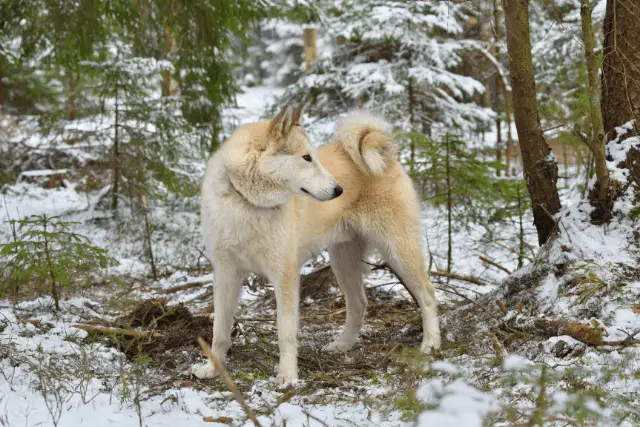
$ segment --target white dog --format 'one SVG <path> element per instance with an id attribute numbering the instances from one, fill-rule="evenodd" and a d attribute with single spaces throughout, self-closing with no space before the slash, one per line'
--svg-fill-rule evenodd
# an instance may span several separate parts
<path id="1" fill-rule="evenodd" d="M 355 112 L 339 123 L 335 141 L 315 151 L 299 123 L 300 113 L 287 105 L 273 120 L 243 125 L 237 129 L 209 160 L 202 188 L 201 212 L 206 251 L 214 266 L 214 320 L 212 350 L 222 363 L 231 344 L 231 331 L 243 278 L 250 273 L 264 275 L 275 287 L 280 358 L 277 378 L 278 384 L 286 384 L 297 379 L 297 340 L 299 309 L 299 268 L 310 256 L 327 246 L 332 267 L 346 300 L 346 323 L 340 337 L 326 347 L 327 351 L 347 351 L 352 348 L 361 327 L 367 303 L 362 278 L 362 261 L 368 248 L 378 248 L 418 302 L 423 320 L 423 339 L 420 349 L 426 353 L 441 345 L 434 292 L 427 276 L 420 244 L 419 203 L 411 181 L 398 162 L 389 124 L 365 112 Z M 191 372 L 201 378 L 217 375 L 210 363 L 193 367 Z"/>

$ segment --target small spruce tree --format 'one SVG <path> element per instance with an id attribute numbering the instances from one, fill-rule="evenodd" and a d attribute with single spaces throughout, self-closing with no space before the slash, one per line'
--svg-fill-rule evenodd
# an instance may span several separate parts
<path id="1" fill-rule="evenodd" d="M 63 221 L 57 216 L 38 215 L 27 219 L 9 221 L 12 227 L 17 226 L 14 241 L 0 246 L 0 263 L 2 274 L 0 274 L 0 296 L 16 293 L 23 289 L 36 294 L 47 293 L 53 298 L 55 311 L 59 311 L 59 300 L 63 290 L 75 288 L 90 275 L 113 264 L 115 260 L 108 255 L 106 250 L 90 244 L 89 239 L 72 231 L 71 226 L 75 223 Z"/>

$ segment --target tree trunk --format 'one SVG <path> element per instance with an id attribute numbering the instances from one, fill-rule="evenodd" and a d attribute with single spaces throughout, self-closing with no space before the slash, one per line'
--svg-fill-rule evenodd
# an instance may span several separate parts
<path id="1" fill-rule="evenodd" d="M 607 140 L 613 140 L 616 136 L 615 127 L 635 119 L 636 130 L 640 128 L 640 48 L 638 44 L 640 37 L 640 11 L 637 0 L 607 0 L 604 28 L 602 91 L 602 113 L 604 130 Z"/>
<path id="2" fill-rule="evenodd" d="M 412 178 L 415 171 L 415 138 L 413 134 L 414 115 L 415 101 L 412 79 L 409 79 L 408 90 L 409 102 L 410 124 L 412 131 L 410 139 L 410 171 Z"/>
<path id="3" fill-rule="evenodd" d="M 502 149 L 501 120 L 500 116 L 502 111 L 502 107 L 500 101 L 500 91 L 502 87 L 501 84 L 502 77 L 498 69 L 495 76 L 494 88 L 495 102 L 497 116 L 496 123 L 497 136 L 496 147 L 496 159 L 497 163 L 496 170 L 496 175 L 500 177 L 501 173 Z M 493 6 L 494 8 L 493 13 L 494 23 L 493 28 L 495 44 L 494 55 L 497 61 L 500 62 L 500 45 L 499 47 L 500 37 L 499 14 L 498 0 L 493 0 Z M 502 90 L 506 100 L 506 91 Z"/>
<path id="4" fill-rule="evenodd" d="M 501 76 L 497 75 L 496 77 L 495 86 L 496 110 L 498 115 L 496 121 L 496 130 L 497 134 L 496 145 L 496 176 L 501 176 L 501 164 L 502 158 L 501 154 L 503 149 L 502 146 L 501 121 L 500 116 L 501 112 L 500 101 L 500 86 L 498 82 Z"/>
<path id="5" fill-rule="evenodd" d="M 67 70 L 67 75 L 68 89 L 69 93 L 67 101 L 67 119 L 71 121 L 76 119 L 77 115 L 75 105 L 75 89 L 76 87 L 74 74 L 71 70 Z"/>
<path id="6" fill-rule="evenodd" d="M 1 120 L 4 116 L 5 93 L 5 87 L 3 81 L 3 74 L 2 65 L 0 61 L 0 118 Z"/>
<path id="7" fill-rule="evenodd" d="M 509 176 L 510 174 L 511 158 L 513 155 L 514 145 L 511 128 L 511 113 L 512 109 L 511 104 L 511 90 L 506 87 L 504 80 L 501 80 L 501 83 L 504 96 L 505 110 L 507 130 L 507 140 L 505 158 L 506 156 L 506 175 Z"/>
<path id="8" fill-rule="evenodd" d="M 170 28 L 165 28 L 164 31 L 164 41 L 163 39 L 165 57 L 167 57 L 173 53 L 175 49 L 175 42 L 172 34 Z M 167 97 L 172 95 L 171 90 L 171 71 L 167 70 L 161 72 L 162 78 L 161 89 L 162 97 Z"/>
<path id="9" fill-rule="evenodd" d="M 450 166 L 451 149 L 450 144 L 451 144 L 449 136 L 446 136 L 446 161 L 445 165 L 446 169 L 447 201 L 447 222 L 448 238 L 447 261 L 447 272 L 451 274 L 452 264 L 452 199 L 451 176 L 451 164 Z"/>
<path id="10" fill-rule="evenodd" d="M 112 202 L 111 207 L 114 211 L 117 209 L 119 192 L 120 168 L 119 133 L 118 135 L 119 120 L 118 83 L 116 80 L 115 87 L 115 111 L 114 134 L 113 161 Z"/>
<path id="11" fill-rule="evenodd" d="M 592 23 L 592 8 L 589 4 L 589 0 L 581 0 L 581 17 L 583 41 L 586 56 L 589 88 L 588 92 L 589 96 L 590 117 L 593 131 L 591 139 L 587 135 L 589 149 L 593 152 L 595 160 L 595 166 L 597 181 L 597 189 L 593 201 L 596 208 L 592 219 L 600 221 L 605 220 L 611 210 L 609 194 L 609 177 L 606 162 L 606 140 L 604 135 L 601 108 L 601 90 L 598 78 L 597 59 L 595 51 L 595 42 Z"/>
<path id="12" fill-rule="evenodd" d="M 304 55 L 306 67 L 306 71 L 308 72 L 311 70 L 312 64 L 317 58 L 317 45 L 316 41 L 317 37 L 317 30 L 314 28 L 305 28 L 303 31 Z"/>
<path id="13" fill-rule="evenodd" d="M 507 34 L 507 45 L 513 94 L 513 104 L 515 120 L 518 133 L 526 184 L 532 201 L 532 207 L 539 244 L 545 244 L 556 228 L 556 223 L 552 216 L 560 210 L 560 202 L 556 185 L 558 174 L 557 164 L 551 155 L 551 150 L 543 136 L 538 114 L 532 60 L 528 10 L 529 0 L 503 0 Z"/>

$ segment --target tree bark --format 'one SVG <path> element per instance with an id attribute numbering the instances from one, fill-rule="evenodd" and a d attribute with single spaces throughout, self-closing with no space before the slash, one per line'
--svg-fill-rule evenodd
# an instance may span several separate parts
<path id="1" fill-rule="evenodd" d="M 506 87 L 504 80 L 501 80 L 500 83 L 501 83 L 504 96 L 505 110 L 507 130 L 507 138 L 505 158 L 506 168 L 506 175 L 509 176 L 510 174 L 511 158 L 513 155 L 514 149 L 514 145 L 511 128 L 511 113 L 512 109 L 511 104 L 511 90 Z"/>
<path id="2" fill-rule="evenodd" d="M 119 125 L 119 103 L 118 83 L 116 80 L 115 85 L 115 111 L 114 134 L 113 157 L 113 164 L 112 199 L 111 208 L 115 211 L 118 206 L 119 187 L 120 175 L 120 162 L 119 139 L 118 129 Z"/>
<path id="3" fill-rule="evenodd" d="M 501 154 L 503 149 L 502 145 L 501 122 L 500 113 L 501 115 L 500 96 L 500 86 L 498 82 L 500 75 L 496 76 L 495 87 L 496 111 L 497 112 L 496 125 L 496 137 L 497 135 L 496 144 L 496 176 L 501 176 L 501 166 L 502 158 Z"/>
<path id="4" fill-rule="evenodd" d="M 598 79 L 597 58 L 595 51 L 595 41 L 592 22 L 592 8 L 589 4 L 589 0 L 581 0 L 581 17 L 583 40 L 588 73 L 590 117 L 593 131 L 592 138 L 587 137 L 588 147 L 593 153 L 595 160 L 595 168 L 597 180 L 597 190 L 594 202 L 598 218 L 591 217 L 595 220 L 605 220 L 610 211 L 609 184 L 609 176 L 606 161 L 606 141 L 603 126 L 603 122 L 601 110 L 601 92 L 600 83 Z"/>
<path id="5" fill-rule="evenodd" d="M 4 116 L 5 93 L 5 87 L 3 81 L 3 74 L 2 65 L 0 61 L 0 118 L 1 120 Z"/>
<path id="6" fill-rule="evenodd" d="M 317 57 L 317 30 L 314 28 L 305 28 L 303 31 L 304 57 L 306 66 L 306 70 L 308 73 L 311 69 L 313 63 Z"/>
<path id="7" fill-rule="evenodd" d="M 500 100 L 500 90 L 505 88 L 501 84 L 502 77 L 500 74 L 500 70 L 497 70 L 495 77 L 494 87 L 495 103 L 497 116 L 496 123 L 497 136 L 496 147 L 496 159 L 497 163 L 496 170 L 496 175 L 501 176 L 502 147 L 501 124 L 501 116 L 502 110 Z M 498 0 L 493 0 L 493 13 L 494 23 L 493 28 L 495 44 L 494 55 L 497 61 L 500 62 L 500 45 L 499 47 L 500 37 L 499 14 Z M 505 90 L 502 91 L 506 101 L 507 94 Z"/>
<path id="8" fill-rule="evenodd" d="M 410 122 L 410 126 L 413 127 L 415 115 L 414 116 L 415 100 L 412 79 L 409 79 L 408 89 L 409 103 Z M 415 137 L 413 134 L 413 130 L 412 128 L 412 132 L 410 142 L 410 170 L 412 178 L 415 171 L 415 149 L 416 151 L 415 142 Z"/>
<path id="9" fill-rule="evenodd" d="M 602 94 L 602 113 L 604 130 L 607 140 L 613 140 L 616 136 L 615 127 L 635 119 L 636 130 L 640 129 L 640 48 L 638 44 L 640 37 L 640 12 L 638 0 L 607 0 L 604 28 Z"/>
<path id="10" fill-rule="evenodd" d="M 163 39 L 165 57 L 169 57 L 175 50 L 175 41 L 172 33 L 170 29 L 165 27 Z M 172 95 L 171 90 L 171 85 L 172 75 L 171 71 L 166 70 L 161 73 L 162 77 L 161 90 L 162 97 L 167 97 Z"/>
<path id="11" fill-rule="evenodd" d="M 76 95 L 75 93 L 76 87 L 76 83 L 73 71 L 67 69 L 67 80 L 69 93 L 67 101 L 67 119 L 71 121 L 75 120 L 77 117 L 75 105 L 75 99 Z"/>
<path id="12" fill-rule="evenodd" d="M 526 183 L 532 202 L 532 207 L 539 244 L 545 244 L 556 228 L 556 224 L 552 215 L 560 211 L 560 202 L 556 185 L 558 174 L 557 165 L 551 154 L 551 150 L 543 136 L 538 114 L 532 60 L 528 10 L 529 0 L 503 0 L 507 34 L 507 45 L 511 78 L 513 89 L 513 105 L 516 127 L 517 127 Z"/>

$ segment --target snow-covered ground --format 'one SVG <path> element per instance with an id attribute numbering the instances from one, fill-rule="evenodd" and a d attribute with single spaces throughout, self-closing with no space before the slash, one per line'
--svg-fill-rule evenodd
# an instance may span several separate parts
<path id="1" fill-rule="evenodd" d="M 100 192 L 80 192 L 72 185 L 47 189 L 25 181 L 6 186 L 0 201 L 0 243 L 11 240 L 11 230 L 6 221 L 36 214 L 59 215 L 68 220 L 81 222 L 73 230 L 89 237 L 94 244 L 107 248 L 120 264 L 110 271 L 126 281 L 111 289 L 103 287 L 85 289 L 64 299 L 59 314 L 52 314 L 48 296 L 13 304 L 7 300 L 0 301 L 0 426 L 104 426 L 251 425 L 241 408 L 217 382 L 191 383 L 183 369 L 160 381 L 152 363 L 136 363 L 112 346 L 73 325 L 110 322 L 125 311 L 126 302 L 160 297 L 169 298 L 169 304 L 183 303 L 196 313 L 207 312 L 210 276 L 198 249 L 202 246 L 198 229 L 197 200 L 168 200 L 166 204 L 150 206 L 150 220 L 157 227 L 152 238 L 159 266 L 167 266 L 158 282 L 150 280 L 139 221 L 121 229 L 95 206 Z M 400 353 L 398 365 L 373 366 L 367 375 L 355 374 L 337 387 L 303 378 L 294 393 L 276 390 L 268 375 L 243 380 L 243 394 L 263 425 L 286 426 L 452 426 L 511 425 L 541 419 L 548 425 L 637 425 L 640 390 L 640 354 L 636 348 L 594 350 L 566 335 L 544 341 L 541 356 L 534 361 L 520 355 L 469 355 L 449 342 L 441 354 L 410 364 Z M 482 255 L 515 272 L 518 259 L 509 245 L 486 242 L 486 230 L 472 224 L 453 231 L 453 272 L 476 277 L 487 285 L 433 278 L 443 313 L 454 310 L 455 303 L 489 293 L 508 274 L 479 260 Z M 376 271 L 367 279 L 368 292 L 390 298 L 375 301 L 359 346 L 364 353 L 371 342 L 385 349 L 384 359 L 396 350 L 393 344 L 377 336 L 378 327 L 386 322 L 400 335 L 413 329 L 410 321 L 403 326 L 403 318 L 417 314 L 406 306 L 411 297 L 386 272 Z M 317 341 L 336 334 L 345 314 L 333 306 L 318 308 L 322 299 L 341 301 L 335 288 L 327 298 L 309 299 L 303 309 L 303 346 L 321 346 Z M 281 90 L 256 86 L 237 96 L 237 106 L 228 110 L 224 118 L 227 130 L 241 122 L 260 119 Z M 274 311 L 267 306 L 269 287 L 243 291 L 238 335 L 245 344 L 260 340 L 248 325 L 267 321 Z M 441 210 L 424 205 L 424 246 L 433 256 L 432 270 L 443 268 L 447 249 L 446 218 Z M 623 331 L 640 330 L 640 316 L 635 306 L 611 305 L 608 339 L 624 339 Z M 613 245 L 622 245 L 614 230 L 605 236 L 596 233 L 595 228 L 589 233 L 576 233 L 598 241 L 589 245 L 606 251 L 599 255 L 613 261 L 616 255 Z M 333 130 L 331 119 L 308 124 L 309 135 L 317 145 L 328 141 Z M 516 224 L 499 231 L 492 241 L 517 234 Z M 265 324 L 261 330 L 267 331 L 271 347 L 276 339 L 273 324 Z M 169 294 L 172 288 L 202 282 L 204 286 Z M 531 224 L 525 223 L 525 237 L 528 243 L 536 241 Z M 558 356 L 557 346 L 561 340 L 574 356 Z M 640 282 L 629 282 L 630 290 L 640 296 Z M 540 288 L 555 299 L 552 283 Z M 275 358 L 257 349 L 254 359 Z M 575 191 L 563 191 L 563 200 L 575 199 Z M 304 318 L 323 318 L 320 328 Z M 341 363 L 350 364 L 358 357 L 347 355 Z M 578 209 L 570 215 L 585 215 Z"/>

